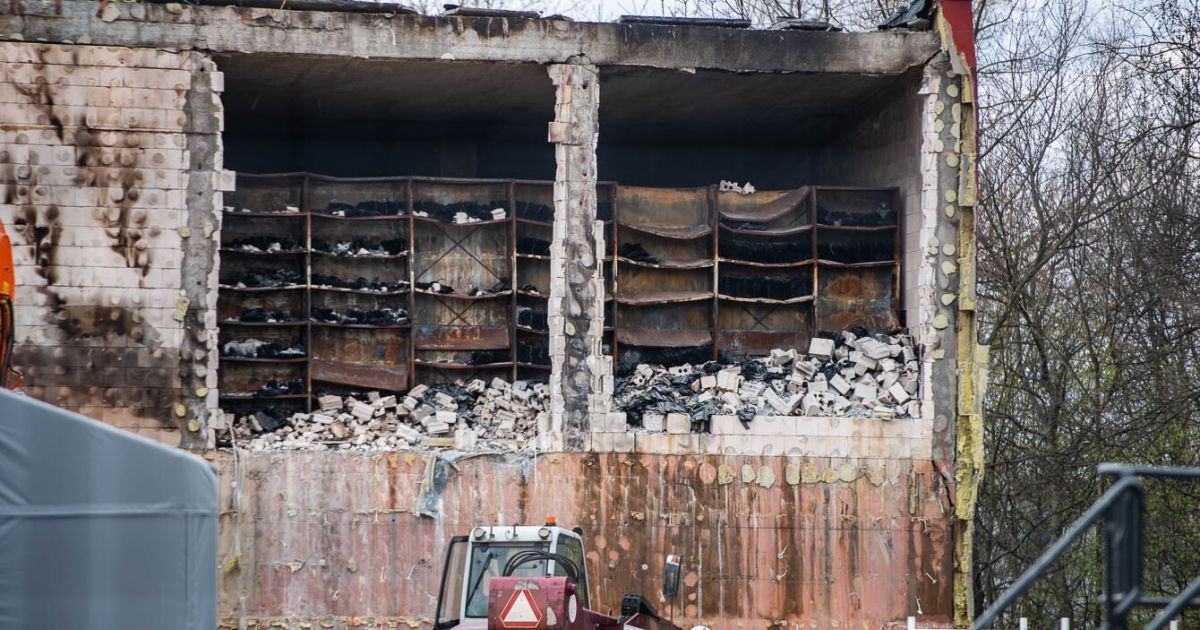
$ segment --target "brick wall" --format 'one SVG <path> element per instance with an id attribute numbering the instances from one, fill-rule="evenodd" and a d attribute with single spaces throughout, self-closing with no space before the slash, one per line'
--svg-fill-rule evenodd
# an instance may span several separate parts
<path id="1" fill-rule="evenodd" d="M 202 171 L 192 174 L 187 100 L 193 95 L 193 74 L 201 69 L 196 55 L 155 50 L 12 42 L 0 45 L 0 218 L 13 241 L 16 270 L 14 366 L 25 374 L 24 391 L 37 398 L 175 445 L 195 403 L 181 392 L 181 347 L 185 346 L 183 320 L 191 301 L 182 281 L 184 267 L 197 261 L 185 260 L 185 241 L 190 237 L 187 193 L 191 177 L 212 177 Z M 213 407 L 205 391 L 201 407 Z M 196 362 L 191 351 L 184 365 Z"/>

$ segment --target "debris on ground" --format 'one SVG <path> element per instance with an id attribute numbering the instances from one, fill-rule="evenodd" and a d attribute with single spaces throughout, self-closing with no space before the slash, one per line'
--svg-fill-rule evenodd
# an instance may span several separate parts
<path id="1" fill-rule="evenodd" d="M 709 419 L 714 415 L 736 415 L 748 427 L 756 416 L 874 417 L 883 420 L 918 417 L 919 366 L 910 336 L 890 336 L 859 329 L 850 332 L 827 333 L 812 340 L 807 354 L 793 350 L 773 349 L 767 357 L 752 358 L 725 354 L 721 360 L 696 363 L 641 363 L 618 371 L 614 394 L 614 410 L 626 413 L 629 424 L 653 431 L 661 430 L 665 415 L 686 414 L 695 433 L 709 430 Z"/>
<path id="2" fill-rule="evenodd" d="M 529 381 L 508 382 L 496 377 L 490 383 L 477 379 L 466 383 L 418 385 L 406 394 L 387 394 L 372 392 L 343 396 L 329 394 L 317 396 L 313 413 L 294 413 L 290 415 L 277 409 L 264 409 L 238 417 L 233 422 L 233 436 L 227 429 L 218 434 L 218 443 L 229 447 L 235 439 L 239 447 L 255 450 L 349 450 L 369 451 L 420 448 L 453 448 L 457 450 L 521 450 L 529 446 L 541 427 L 543 431 L 549 429 L 549 389 L 545 383 Z"/>

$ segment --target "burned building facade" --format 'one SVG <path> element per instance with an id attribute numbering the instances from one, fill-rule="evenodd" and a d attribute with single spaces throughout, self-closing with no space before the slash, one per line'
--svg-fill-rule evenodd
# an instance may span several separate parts
<path id="1" fill-rule="evenodd" d="M 20 4 L 0 18 L 0 219 L 15 242 L 17 345 L 13 356 L 29 394 L 137 433 L 205 454 L 221 472 L 221 624 L 230 627 L 423 627 L 431 623 L 445 541 L 477 524 L 535 523 L 549 515 L 584 528 L 595 601 L 616 603 L 624 592 L 654 593 L 665 554 L 684 556 L 683 589 L 672 606 L 678 621 L 718 627 L 874 628 L 915 615 L 930 623 L 962 622 L 969 615 L 969 538 L 981 460 L 979 401 L 985 362 L 974 340 L 974 109 L 968 2 L 928 6 L 930 27 L 853 33 L 749 29 L 707 24 L 585 23 L 520 15 L 419 15 L 367 11 L 360 3 L 310 10 L 64 0 L 60 6 Z"/>

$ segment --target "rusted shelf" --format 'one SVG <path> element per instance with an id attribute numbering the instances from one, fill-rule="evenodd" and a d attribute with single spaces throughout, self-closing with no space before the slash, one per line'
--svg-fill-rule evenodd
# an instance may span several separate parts
<path id="1" fill-rule="evenodd" d="M 314 211 L 309 213 L 312 217 L 337 221 L 349 221 L 353 222 L 372 221 L 387 221 L 406 220 L 409 216 L 408 214 L 396 215 L 382 215 L 358 217 L 347 217 L 330 214 L 318 211 Z"/>
<path id="2" fill-rule="evenodd" d="M 711 226 L 704 224 L 693 226 L 673 228 L 639 225 L 623 222 L 618 222 L 619 227 L 627 228 L 633 230 L 665 238 L 681 240 L 691 240 L 712 234 L 712 230 Z"/>
<path id="3" fill-rule="evenodd" d="M 375 329 L 379 330 L 400 329 L 407 329 L 411 328 L 411 324 L 379 325 L 357 324 L 343 324 L 328 322 L 319 322 L 315 321 L 311 323 L 315 327 L 331 328 L 354 329 Z"/>
<path id="4" fill-rule="evenodd" d="M 821 267 L 844 268 L 866 268 L 891 267 L 896 265 L 895 259 L 883 261 L 876 261 L 857 263 L 841 263 L 824 259 L 820 259 L 817 261 Z"/>
<path id="5" fill-rule="evenodd" d="M 296 217 L 306 217 L 311 213 L 305 212 L 250 212 L 228 211 L 223 211 L 223 217 L 238 217 L 261 218 Z"/>
<path id="6" fill-rule="evenodd" d="M 220 248 L 220 252 L 224 254 L 235 254 L 253 256 L 271 256 L 302 255 L 306 253 L 304 249 L 300 249 L 272 252 L 260 251 L 256 252 L 230 248 Z"/>
<path id="7" fill-rule="evenodd" d="M 232 401 L 264 401 L 294 399 L 306 399 L 310 394 L 289 394 L 274 396 L 258 396 L 252 393 L 234 393 L 232 394 L 223 394 L 219 395 L 219 400 Z"/>
<path id="8" fill-rule="evenodd" d="M 313 285 L 311 290 L 316 291 L 335 292 L 384 296 L 394 296 L 409 294 L 409 289 L 394 291 L 378 291 L 367 289 L 352 289 L 340 287 L 334 287 L 326 285 Z"/>
<path id="9" fill-rule="evenodd" d="M 271 358 L 258 358 L 231 356 L 219 356 L 220 362 L 260 363 L 300 363 L 309 361 L 308 357 L 301 357 L 277 359 Z"/>
<path id="10" fill-rule="evenodd" d="M 713 295 L 712 291 L 681 291 L 679 292 L 656 292 L 619 294 L 615 296 L 616 301 L 621 304 L 638 305 L 680 303 L 712 299 Z"/>
<path id="11" fill-rule="evenodd" d="M 519 368 L 537 369 L 544 370 L 551 370 L 553 366 L 549 365 L 543 364 L 521 363 L 519 362 L 515 364 Z"/>
<path id="12" fill-rule="evenodd" d="M 720 226 L 722 230 L 736 234 L 755 236 L 767 236 L 771 237 L 782 236 L 788 236 L 807 232 L 812 230 L 812 224 L 779 228 L 769 228 L 762 230 L 749 230 L 736 228 L 722 223 Z"/>
<path id="13" fill-rule="evenodd" d="M 341 260 L 377 260 L 398 259 L 407 258 L 410 253 L 406 251 L 395 255 L 339 255 L 317 250 L 312 250 L 311 254 L 319 256 Z"/>
<path id="14" fill-rule="evenodd" d="M 549 255 L 540 255 L 521 253 L 520 252 L 516 253 L 516 258 L 532 259 L 548 261 L 551 259 Z"/>
<path id="15" fill-rule="evenodd" d="M 314 358 L 310 366 L 310 376 L 315 381 L 393 391 L 401 391 L 408 388 L 409 375 L 407 365 L 385 366 L 357 364 L 318 358 Z"/>
<path id="16" fill-rule="evenodd" d="M 243 287 L 241 288 L 228 285 L 219 285 L 219 289 L 228 291 L 253 293 L 260 292 L 285 291 L 292 290 L 306 289 L 307 285 L 299 284 L 301 285 L 292 285 L 277 287 Z"/>
<path id="17" fill-rule="evenodd" d="M 786 331 L 738 330 L 723 330 L 718 332 L 718 348 L 722 350 L 729 350 L 751 354 L 768 354 L 772 348 L 794 348 L 805 351 L 809 346 L 810 334 L 804 330 Z"/>
<path id="18" fill-rule="evenodd" d="M 236 320 L 225 320 L 218 323 L 222 326 L 261 327 L 301 327 L 305 325 L 305 321 L 271 322 L 244 322 Z"/>
<path id="19" fill-rule="evenodd" d="M 549 299 L 549 293 L 535 293 L 527 291 L 519 290 L 517 292 L 518 295 L 526 297 L 530 297 L 542 299 Z"/>
<path id="20" fill-rule="evenodd" d="M 897 229 L 898 225 L 872 226 L 838 226 L 818 223 L 817 226 L 821 232 L 827 230 L 834 231 L 857 232 L 876 232 L 889 231 Z"/>
<path id="21" fill-rule="evenodd" d="M 508 218 L 500 219 L 483 220 L 464 223 L 446 222 L 440 220 L 432 217 L 423 217 L 413 215 L 413 220 L 417 222 L 429 223 L 440 226 L 468 227 L 472 227 L 505 224 L 512 220 Z"/>
<path id="22" fill-rule="evenodd" d="M 476 364 L 449 362 L 437 362 L 431 361 L 415 360 L 414 362 L 417 366 L 441 369 L 486 369 L 511 367 L 515 364 L 512 362 L 507 362 L 483 364 Z"/>
<path id="23" fill-rule="evenodd" d="M 768 268 L 780 268 L 799 267 L 813 264 L 815 262 L 811 259 L 796 262 L 776 263 L 765 263 L 733 259 L 722 257 L 717 259 L 723 263 Z"/>
<path id="24" fill-rule="evenodd" d="M 630 259 L 623 257 L 617 257 L 622 264 L 628 264 L 648 268 L 681 270 L 711 268 L 715 263 L 711 258 L 705 259 L 692 259 L 664 260 L 657 263 L 649 263 Z"/>
<path id="25" fill-rule="evenodd" d="M 517 223 L 540 226 L 545 227 L 553 227 L 553 222 L 547 222 L 530 219 L 526 219 L 517 217 L 515 219 Z"/>
<path id="26" fill-rule="evenodd" d="M 413 327 L 413 347 L 417 350 L 449 351 L 472 350 L 495 350 L 508 349 L 512 342 L 509 327 L 452 326 L 418 325 Z"/>
<path id="27" fill-rule="evenodd" d="M 522 332 L 540 335 L 549 335 L 549 330 L 541 330 L 533 328 L 521 326 L 517 326 L 515 327 L 518 331 Z"/>
<path id="28" fill-rule="evenodd" d="M 465 293 L 456 292 L 448 293 L 442 293 L 421 289 L 416 289 L 415 292 L 419 294 L 429 295 L 447 298 L 467 300 L 474 300 L 491 299 L 512 295 L 512 290 L 476 295 L 473 296 Z"/>
<path id="29" fill-rule="evenodd" d="M 765 298 L 756 298 L 733 296 L 718 294 L 718 299 L 740 302 L 768 304 L 779 304 L 783 305 L 810 302 L 814 299 L 812 295 L 805 296 L 801 296 L 785 300 L 780 300 Z"/>
<path id="30" fill-rule="evenodd" d="M 619 344 L 646 347 L 670 347 L 670 348 L 707 346 L 712 344 L 712 334 L 711 330 L 695 329 L 648 329 L 622 328 L 615 331 L 615 337 Z"/>

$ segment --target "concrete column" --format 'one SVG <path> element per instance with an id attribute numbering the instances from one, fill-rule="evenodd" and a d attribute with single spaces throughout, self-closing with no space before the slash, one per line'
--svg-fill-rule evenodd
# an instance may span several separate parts
<path id="1" fill-rule="evenodd" d="M 220 94 L 223 90 L 223 76 L 207 56 L 192 51 L 192 84 L 184 104 L 187 120 L 184 130 L 187 135 L 187 154 L 190 160 L 186 194 L 186 230 L 181 232 L 183 256 L 181 268 L 182 289 L 175 316 L 185 326 L 180 345 L 180 401 L 176 410 L 181 426 L 181 446 L 194 449 L 213 448 L 215 439 L 211 420 L 216 412 L 217 398 L 217 341 L 218 249 L 223 190 L 233 190 L 232 173 L 222 173 L 222 143 L 221 136 L 223 113 Z"/>
<path id="2" fill-rule="evenodd" d="M 603 264 L 597 240 L 603 236 L 603 227 L 596 220 L 596 155 L 599 96 L 598 69 L 584 57 L 575 57 L 568 63 L 549 66 L 549 72 L 556 89 L 555 121 L 550 123 L 549 141 L 555 144 L 557 166 L 554 190 L 555 217 L 551 253 L 551 281 L 548 314 L 550 332 L 552 433 L 543 440 L 544 449 L 575 451 L 589 449 L 590 429 L 600 414 L 607 413 L 608 397 L 604 395 L 605 376 L 611 373 L 611 363 L 601 352 L 603 329 Z"/>

